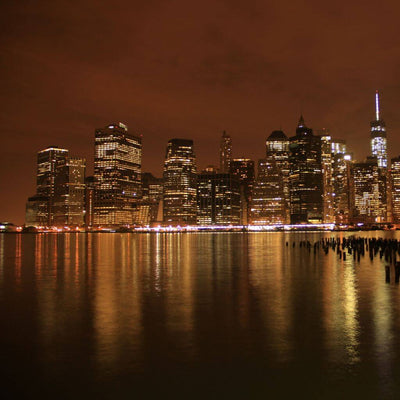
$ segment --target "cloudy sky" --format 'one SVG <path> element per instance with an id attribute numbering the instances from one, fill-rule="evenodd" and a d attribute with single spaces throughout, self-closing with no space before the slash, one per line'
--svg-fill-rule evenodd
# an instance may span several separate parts
<path id="1" fill-rule="evenodd" d="M 116 121 L 126 122 L 131 132 L 143 135 L 143 170 L 161 176 L 166 140 L 175 137 L 194 139 L 199 168 L 218 162 L 218 148 L 222 129 L 232 136 L 234 157 L 245 156 L 255 159 L 263 158 L 265 140 L 272 130 L 282 128 L 288 136 L 293 136 L 300 112 L 312 129 L 328 128 L 334 137 L 345 139 L 356 158 L 362 159 L 369 154 L 369 121 L 374 118 L 374 93 L 377 88 L 381 93 L 382 115 L 387 125 L 390 156 L 400 155 L 400 4 L 396 1 L 289 1 L 217 0 L 187 1 L 23 0 L 2 0 L 0 7 L 0 124 L 1 134 L 0 219 L 23 223 L 26 198 L 35 192 L 36 152 L 51 144 L 70 149 L 71 155 L 87 157 L 88 173 L 92 173 L 94 129 Z"/>

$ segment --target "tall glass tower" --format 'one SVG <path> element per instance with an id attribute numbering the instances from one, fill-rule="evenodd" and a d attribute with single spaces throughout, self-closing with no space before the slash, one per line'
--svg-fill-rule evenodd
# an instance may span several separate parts
<path id="1" fill-rule="evenodd" d="M 196 166 L 196 161 L 193 146 L 193 141 L 185 139 L 171 139 L 168 143 L 166 153 L 163 176 L 164 180 L 163 207 L 164 219 L 164 223 L 168 225 L 192 225 L 196 224 L 197 209 Z"/>
<path id="2" fill-rule="evenodd" d="M 226 134 L 226 131 L 223 131 L 223 134 L 221 139 L 220 148 L 220 172 L 223 173 L 229 173 L 230 171 L 230 165 L 232 158 L 232 140 L 230 136 Z"/>
<path id="3" fill-rule="evenodd" d="M 115 124 L 115 123 L 95 131 L 95 152 L 94 169 L 95 187 L 94 210 L 94 225 L 129 225 L 135 222 L 133 216 L 133 211 L 138 199 L 141 195 L 141 162 L 142 150 L 141 137 L 129 134 L 127 126 L 121 123 Z"/>
<path id="4" fill-rule="evenodd" d="M 370 122 L 371 130 L 371 144 L 372 156 L 377 158 L 379 168 L 387 168 L 387 159 L 388 161 L 387 152 L 387 139 L 385 123 L 380 116 L 379 94 L 376 90 L 375 99 L 376 115 L 376 119 Z"/>

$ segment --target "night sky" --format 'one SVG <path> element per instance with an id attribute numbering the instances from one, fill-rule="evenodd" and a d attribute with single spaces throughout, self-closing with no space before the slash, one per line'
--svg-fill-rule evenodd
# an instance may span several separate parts
<path id="1" fill-rule="evenodd" d="M 218 148 L 222 129 L 233 137 L 233 157 L 246 156 L 256 160 L 264 156 L 264 140 L 273 130 L 281 128 L 292 137 L 301 111 L 307 125 L 314 129 L 329 128 L 333 137 L 345 139 L 357 159 L 364 159 L 369 153 L 369 121 L 374 118 L 374 95 L 377 88 L 381 93 L 382 116 L 387 126 L 390 158 L 400 153 L 400 5 L 398 1 L 362 1 L 340 2 L 312 1 L 217 1 L 144 1 L 2 0 L 0 7 L 0 98 L 1 138 L 0 219 L 23 224 L 26 198 L 35 193 L 36 152 L 51 144 L 70 149 L 71 155 L 87 157 L 89 174 L 93 173 L 94 129 L 119 121 L 126 123 L 130 132 L 143 135 L 143 169 L 161 177 L 167 139 L 178 137 L 194 139 L 199 168 L 218 163 Z"/>

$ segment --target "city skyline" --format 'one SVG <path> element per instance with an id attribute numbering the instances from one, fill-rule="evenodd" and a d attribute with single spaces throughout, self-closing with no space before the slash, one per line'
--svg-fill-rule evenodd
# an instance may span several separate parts
<path id="1" fill-rule="evenodd" d="M 230 135 L 224 130 L 220 139 L 220 145 L 218 150 L 220 159 L 218 160 L 213 160 L 213 164 L 208 164 L 208 166 L 198 167 L 198 175 L 203 170 L 209 169 L 214 170 L 221 172 L 225 172 L 226 167 L 222 164 L 226 161 L 222 161 L 224 152 L 226 152 L 225 147 L 224 149 L 225 144 L 224 144 L 228 137 L 229 143 L 229 158 L 232 160 L 230 162 L 240 162 L 247 160 L 253 164 L 253 170 L 254 168 L 254 164 L 257 164 L 257 162 L 264 162 L 263 157 L 257 159 L 253 159 L 247 158 L 244 154 L 240 157 L 235 157 L 235 155 L 232 151 L 232 140 Z M 377 126 L 379 130 L 381 124 L 383 127 L 383 134 L 378 133 L 378 137 L 382 136 L 385 138 L 384 153 L 386 158 L 387 156 L 386 149 L 386 136 L 385 123 L 381 117 L 382 111 L 379 104 L 379 97 L 378 90 L 376 90 L 375 97 L 375 111 L 376 119 L 371 122 L 371 144 L 370 153 L 363 158 L 359 159 L 353 158 L 353 162 L 356 163 L 368 162 L 368 158 L 375 155 L 376 157 L 376 145 L 374 145 L 377 136 L 374 132 L 374 126 Z M 142 154 L 142 149 L 141 144 L 143 135 L 134 133 L 130 132 L 128 133 L 128 126 L 121 122 L 115 122 L 106 126 L 105 130 L 109 130 L 111 137 L 110 135 L 108 140 L 114 141 L 113 136 L 113 135 L 117 134 L 114 138 L 117 138 L 120 133 L 118 133 L 119 131 L 127 133 L 127 138 L 133 138 L 140 143 L 140 147 L 139 164 L 134 168 L 138 168 L 135 173 L 137 177 L 133 179 L 139 179 L 137 174 L 151 173 L 154 171 L 147 171 L 143 170 L 141 162 Z M 325 129 L 317 130 L 316 138 L 321 138 L 321 140 L 324 140 L 324 136 L 328 140 L 327 145 L 328 153 L 330 152 L 331 144 L 331 140 L 333 145 L 333 143 L 341 143 L 341 142 L 345 143 L 344 139 L 339 139 L 331 136 L 329 130 Z M 39 196 L 41 195 L 40 182 L 39 183 L 41 173 L 40 170 L 41 169 L 40 164 L 40 160 L 39 156 L 43 153 L 49 150 L 53 152 L 53 147 L 57 150 L 57 146 L 52 146 L 48 146 L 47 148 L 38 152 L 38 160 L 37 185 L 39 185 L 37 189 L 37 194 L 31 199 L 36 202 L 35 196 Z M 96 177 L 96 163 L 98 159 L 98 152 L 97 147 L 98 149 L 98 136 L 99 132 L 105 132 L 104 130 L 97 128 L 95 130 L 95 156 L 91 164 L 89 160 L 89 172 L 94 167 L 94 173 Z M 312 133 L 313 129 L 307 127 L 307 125 L 305 124 L 303 115 L 301 115 L 296 129 L 296 133 L 290 140 L 294 140 L 299 134 L 299 129 L 304 131 L 306 133 L 306 137 L 310 133 L 312 137 L 313 135 Z M 269 141 L 275 139 L 271 139 L 274 135 L 278 134 L 282 134 L 286 137 L 283 131 L 278 131 L 274 130 L 266 139 L 267 151 L 267 158 L 268 156 L 268 152 L 269 144 L 268 146 Z M 194 144 L 192 139 L 182 138 L 179 139 L 175 138 L 176 139 L 171 139 L 167 142 L 170 143 L 175 140 L 186 141 L 191 142 L 194 150 L 196 153 L 196 147 Z M 385 160 L 385 165 L 381 165 L 380 156 L 377 157 L 379 167 L 386 167 L 390 168 L 390 158 Z M 132 191 L 134 197 L 138 199 L 142 197 L 140 192 L 141 188 L 141 184 L 138 180 L 135 185 L 140 185 L 138 187 L 139 193 L 133 193 Z M 322 200 L 322 191 L 321 193 L 321 206 L 326 203 L 327 199 Z M 354 152 L 347 146 L 347 153 L 354 154 Z M 231 173 L 235 174 L 234 169 L 236 168 L 232 168 L 233 164 L 232 163 L 231 169 Z M 64 151 L 68 153 L 69 150 L 65 150 L 60 147 L 59 151 Z M 102 154 L 106 154 L 108 150 L 101 150 Z M 96 178 L 94 182 L 98 181 L 102 181 L 102 179 Z M 121 148 L 123 158 L 123 154 L 126 151 Z M 334 148 L 332 147 L 332 156 L 334 155 Z M 29 218 L 27 213 L 25 220 L 25 224 L 27 222 L 26 218 Z M 116 147 L 112 144 L 110 149 Z M 90 175 L 86 174 L 89 178 L 93 178 Z M 125 196 L 125 190 L 121 193 Z M 137 157 L 135 154 L 130 157 Z M 129 217 L 126 223 L 129 224 Z M 105 163 L 103 167 L 108 167 Z M 219 169 L 217 166 L 219 160 Z M 255 170 L 253 173 L 257 172 L 259 170 Z M 164 167 L 164 175 L 165 173 L 165 165 Z M 245 217 L 245 221 L 247 221 L 247 217 Z M 242 223 L 248 223 L 243 221 L 242 219 Z M 323 212 L 325 213 L 328 211 L 326 210 Z M 289 138 L 287 138 L 288 142 L 289 143 Z M 249 199 L 245 202 L 248 203 Z M 116 139 L 119 141 L 122 139 Z M 332 162 L 329 160 L 329 164 Z M 250 207 L 250 203 L 247 205 Z M 328 159 L 330 160 L 330 155 Z M 92 163 L 92 168 L 90 167 Z M 116 210 L 119 208 L 117 206 Z M 48 222 L 52 225 L 50 221 Z M 100 223 L 100 219 L 99 221 L 98 223 Z M 108 135 L 108 133 L 105 134 Z M 86 170 L 86 164 L 85 167 Z M 96 202 L 95 205 L 96 208 Z M 249 216 L 250 219 L 250 213 Z M 127 139 L 130 140 L 132 139 Z M 239 174 L 238 177 L 239 179 Z M 322 185 L 322 180 L 321 183 Z M 246 214 L 247 216 L 247 211 Z M 122 224 L 122 219 L 121 222 Z M 296 221 L 291 221 L 294 222 Z M 346 145 L 345 146 L 346 149 Z"/>
<path id="2" fill-rule="evenodd" d="M 51 144 L 57 144 L 89 160 L 93 157 L 92 140 L 94 129 L 112 121 L 124 121 L 132 132 L 143 134 L 143 169 L 161 177 L 165 142 L 174 137 L 191 138 L 195 141 L 197 159 L 200 166 L 218 162 L 218 147 L 210 153 L 207 143 L 219 141 L 221 131 L 226 130 L 234 142 L 233 153 L 235 157 L 245 156 L 255 160 L 262 158 L 261 144 L 273 130 L 282 129 L 289 137 L 293 134 L 299 114 L 303 113 L 309 125 L 315 129 L 328 128 L 335 137 L 345 139 L 357 158 L 362 160 L 369 151 L 368 137 L 375 110 L 370 94 L 379 89 L 390 141 L 389 158 L 397 156 L 400 148 L 400 116 L 396 110 L 400 101 L 397 79 L 399 57 L 397 49 L 399 3 L 390 1 L 378 7 L 372 4 L 323 4 L 316 2 L 269 3 L 254 1 L 243 6 L 234 2 L 203 2 L 198 6 L 179 1 L 164 3 L 120 2 L 110 5 L 86 1 L 80 10 L 70 7 L 69 3 L 38 1 L 34 3 L 2 2 L 3 28 L 1 35 L 3 75 L 0 98 L 2 135 L 0 190 L 11 195 L 13 202 L 5 195 L 0 202 L 0 218 L 22 223 L 25 198 L 34 191 L 34 179 L 35 153 Z M 385 22 L 385 29 L 375 29 L 377 19 Z"/>

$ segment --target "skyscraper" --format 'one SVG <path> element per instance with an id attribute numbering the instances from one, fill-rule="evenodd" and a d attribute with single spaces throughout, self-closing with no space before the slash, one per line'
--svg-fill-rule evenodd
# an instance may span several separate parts
<path id="1" fill-rule="evenodd" d="M 281 169 L 278 167 L 278 163 L 272 155 L 267 158 L 259 160 L 258 167 L 258 173 L 257 178 L 254 184 L 250 205 L 250 216 L 251 224 L 255 225 L 278 224 L 284 224 L 288 222 L 288 209 L 285 197 L 284 182 Z"/>
<path id="2" fill-rule="evenodd" d="M 221 139 L 220 148 L 220 173 L 229 173 L 230 169 L 230 164 L 232 157 L 232 140 L 230 136 L 226 134 L 226 131 L 223 131 L 223 134 Z"/>
<path id="3" fill-rule="evenodd" d="M 126 125 L 120 123 L 107 125 L 105 128 L 95 130 L 95 153 L 94 168 L 95 188 L 94 211 L 94 225 L 114 225 L 114 226 L 134 224 L 133 211 L 138 199 L 141 195 L 141 163 L 142 149 L 141 138 L 128 133 L 128 129 Z"/>
<path id="4" fill-rule="evenodd" d="M 168 225 L 189 225 L 196 224 L 197 203 L 196 194 L 196 161 L 193 146 L 193 141 L 185 139 L 170 139 L 167 146 L 164 167 L 164 184 L 163 205 L 164 223 Z"/>
<path id="5" fill-rule="evenodd" d="M 241 217 L 241 224 L 246 225 L 248 224 L 248 220 L 250 208 L 250 203 L 255 176 L 255 170 L 254 161 L 250 159 L 244 158 L 238 158 L 236 159 L 232 159 L 230 165 L 230 172 L 235 178 L 239 180 L 241 188 L 241 206 L 242 210 Z"/>
<path id="6" fill-rule="evenodd" d="M 301 115 L 296 131 L 296 135 L 290 138 L 290 155 L 289 159 L 290 165 L 290 174 L 289 178 L 290 190 L 290 216 L 292 224 L 305 223 L 319 223 L 323 221 L 323 180 L 321 158 L 321 137 L 313 135 L 312 129 L 306 127 L 303 117 Z"/>
<path id="7" fill-rule="evenodd" d="M 352 160 L 352 155 L 347 153 L 346 145 L 343 140 L 332 140 L 331 147 L 332 145 L 332 179 L 333 201 L 333 207 L 336 224 L 348 224 L 351 220 L 353 208 L 353 197 L 354 192 L 353 187 L 353 181 L 351 176 Z"/>
<path id="8" fill-rule="evenodd" d="M 400 156 L 391 159 L 391 176 L 392 206 L 393 222 L 399 225 L 400 221 Z"/>
<path id="9" fill-rule="evenodd" d="M 60 226 L 80 226 L 84 224 L 85 196 L 85 179 L 86 159 L 75 157 L 67 157 L 58 161 L 56 165 L 55 185 L 53 207 L 54 216 L 52 224 Z"/>
<path id="10" fill-rule="evenodd" d="M 68 150 L 60 148 L 56 146 L 50 146 L 45 149 L 38 152 L 37 157 L 36 193 L 35 196 L 29 198 L 26 207 L 26 224 L 34 226 L 49 226 L 53 225 L 53 208 L 55 188 L 56 170 L 57 162 L 65 160 L 68 156 Z"/>
<path id="11" fill-rule="evenodd" d="M 379 94 L 376 90 L 375 99 L 375 113 L 376 119 L 370 122 L 371 130 L 371 144 L 372 156 L 377 157 L 378 167 L 381 168 L 387 168 L 387 163 L 388 159 L 387 154 L 387 137 L 385 123 L 383 119 L 381 119 L 380 114 Z"/>
<path id="12" fill-rule="evenodd" d="M 140 203 L 142 208 L 148 205 L 148 224 L 154 223 L 158 221 L 161 222 L 162 220 L 162 209 L 160 213 L 160 209 L 162 208 L 163 190 L 163 178 L 154 177 L 150 172 L 146 172 L 142 174 L 142 198 Z"/>
<path id="13" fill-rule="evenodd" d="M 334 212 L 334 205 L 332 179 L 332 138 L 328 130 L 324 129 L 319 132 L 321 139 L 321 160 L 323 180 L 323 223 L 331 223 L 335 221 Z"/>
<path id="14" fill-rule="evenodd" d="M 197 214 L 197 223 L 200 225 L 240 225 L 240 185 L 238 180 L 232 175 L 228 173 L 224 174 L 212 172 L 204 172 L 198 175 L 197 186 L 197 203 L 198 207 Z"/>
<path id="15" fill-rule="evenodd" d="M 266 158 L 269 159 L 273 158 L 275 161 L 277 169 L 280 175 L 280 179 L 282 180 L 283 193 L 285 202 L 286 213 L 287 213 L 285 220 L 289 223 L 290 211 L 290 202 L 289 179 L 290 168 L 289 161 L 289 140 L 283 131 L 279 130 L 274 130 L 269 136 L 266 141 Z M 262 174 L 258 177 L 267 176 Z"/>
<path id="16" fill-rule="evenodd" d="M 386 222 L 387 215 L 386 200 L 386 180 L 381 179 L 382 170 L 378 165 L 377 157 L 367 157 L 366 161 L 353 164 L 354 202 L 353 222 L 360 223 Z"/>

